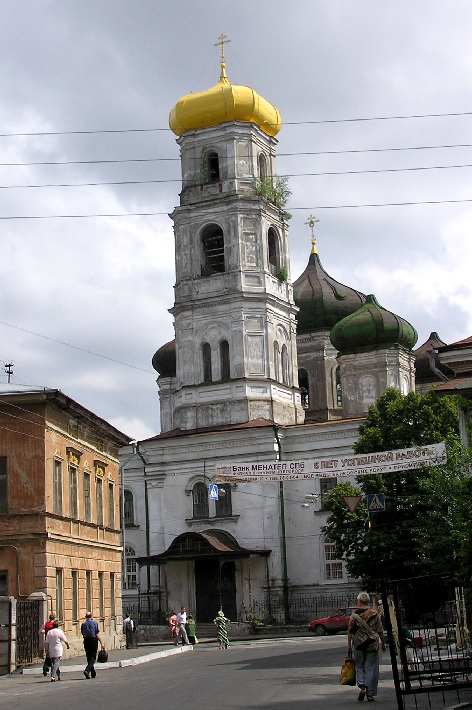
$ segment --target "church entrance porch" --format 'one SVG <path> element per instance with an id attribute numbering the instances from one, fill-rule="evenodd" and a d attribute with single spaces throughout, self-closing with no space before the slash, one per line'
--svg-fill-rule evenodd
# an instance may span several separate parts
<path id="1" fill-rule="evenodd" d="M 226 616 L 234 621 L 239 619 L 238 609 L 244 605 L 247 592 L 243 567 L 248 568 L 254 565 L 258 570 L 260 595 L 269 595 L 268 575 L 259 573 L 264 569 L 268 572 L 268 565 L 263 565 L 250 558 L 267 559 L 272 551 L 263 549 L 257 550 L 243 548 L 231 534 L 221 530 L 209 530 L 198 533 L 194 532 L 184 533 L 175 538 L 166 551 L 160 554 L 137 558 L 138 567 L 165 566 L 160 575 L 161 580 L 165 580 L 165 595 L 168 609 L 161 612 L 179 609 L 183 604 L 195 615 L 198 624 L 212 622 L 219 609 L 223 609 Z"/>

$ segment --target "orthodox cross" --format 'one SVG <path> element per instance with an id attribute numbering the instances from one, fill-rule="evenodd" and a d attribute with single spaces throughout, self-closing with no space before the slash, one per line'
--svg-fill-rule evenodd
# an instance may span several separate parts
<path id="1" fill-rule="evenodd" d="M 218 38 L 218 42 L 213 45 L 220 47 L 220 82 L 229 83 L 228 78 L 226 74 L 226 68 L 224 50 L 224 44 L 231 42 L 224 33 L 221 33 Z"/>
<path id="2" fill-rule="evenodd" d="M 317 242 L 315 234 L 315 226 L 320 220 L 312 215 L 310 215 L 305 223 L 306 225 L 310 227 L 311 232 L 312 250 L 312 254 L 318 253 L 317 246 Z"/>

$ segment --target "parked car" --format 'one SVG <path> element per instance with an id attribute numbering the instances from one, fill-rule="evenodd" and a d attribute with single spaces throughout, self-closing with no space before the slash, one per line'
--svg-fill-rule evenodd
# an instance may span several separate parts
<path id="1" fill-rule="evenodd" d="M 308 630 L 320 636 L 328 634 L 333 634 L 339 631 L 347 631 L 350 616 L 355 607 L 349 607 L 347 608 L 338 609 L 335 614 L 328 616 L 315 619 L 310 622 L 308 626 Z"/>

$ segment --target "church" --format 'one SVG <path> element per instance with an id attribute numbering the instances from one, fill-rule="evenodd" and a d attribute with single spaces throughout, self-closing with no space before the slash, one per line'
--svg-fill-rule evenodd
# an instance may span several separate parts
<path id="1" fill-rule="evenodd" d="M 335 477 L 312 481 L 226 483 L 217 487 L 217 499 L 209 498 L 209 485 L 215 481 L 216 467 L 232 462 L 262 462 L 350 454 L 368 407 L 390 386 L 406 394 L 415 389 L 415 329 L 408 321 L 384 308 L 374 297 L 337 281 L 322 265 L 313 230 L 316 220 L 311 217 L 312 245 L 305 271 L 292 281 L 286 216 L 275 191 L 278 132 L 283 124 L 278 109 L 251 88 L 230 83 L 222 54 L 220 79 L 211 89 L 179 98 L 168 119 L 180 147 L 182 184 L 179 203 L 170 216 L 174 225 L 176 278 L 172 310 L 176 338 L 159 346 L 152 360 L 159 390 L 161 423 L 160 434 L 122 449 L 126 568 L 124 574 L 123 607 L 131 609 L 139 591 L 140 618 L 155 623 L 170 610 L 186 605 L 201 623 L 212 620 L 220 607 L 230 619 L 244 622 L 256 618 L 301 621 L 306 598 L 342 599 L 358 588 L 321 532 L 327 516 L 323 504 L 324 494 L 337 484 Z M 422 375 L 433 377 L 434 344 L 429 343 L 422 354 Z"/>

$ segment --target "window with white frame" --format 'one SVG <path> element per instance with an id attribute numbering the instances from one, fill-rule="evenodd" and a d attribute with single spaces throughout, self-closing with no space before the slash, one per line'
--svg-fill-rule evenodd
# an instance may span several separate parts
<path id="1" fill-rule="evenodd" d="M 125 569 L 124 588 L 128 590 L 137 588 L 137 564 L 135 558 L 135 551 L 133 547 L 127 545 L 125 548 Z"/>
<path id="2" fill-rule="evenodd" d="M 336 550 L 336 545 L 332 543 L 325 543 L 324 546 L 325 570 L 325 577 L 327 581 L 339 580 L 344 578 L 343 563 L 338 558 Z"/>

